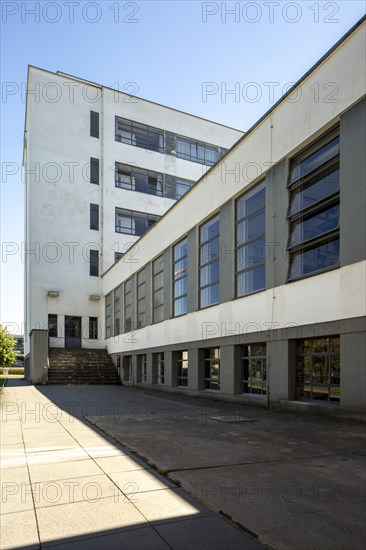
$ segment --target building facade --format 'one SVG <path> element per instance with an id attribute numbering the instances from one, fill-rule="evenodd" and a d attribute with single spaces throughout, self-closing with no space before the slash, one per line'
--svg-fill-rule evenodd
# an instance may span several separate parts
<path id="1" fill-rule="evenodd" d="M 102 273 L 127 253 L 128 249 L 212 166 L 241 135 L 240 131 L 101 86 L 63 73 L 54 73 L 29 66 L 24 145 L 24 158 L 26 205 L 25 268 L 26 324 L 25 347 L 26 356 L 30 351 L 29 333 L 36 330 L 48 330 L 49 346 L 59 348 L 105 348 L 102 329 Z"/>
<path id="2" fill-rule="evenodd" d="M 366 208 L 365 161 L 366 140 L 365 63 L 365 20 L 362 20 L 319 61 L 215 166 L 136 243 L 133 259 L 125 257 L 103 274 L 104 304 L 104 332 L 109 352 L 119 366 L 123 383 L 199 395 L 207 395 L 265 406 L 275 403 L 296 403 L 304 407 L 315 403 L 364 413 L 366 400 Z"/>

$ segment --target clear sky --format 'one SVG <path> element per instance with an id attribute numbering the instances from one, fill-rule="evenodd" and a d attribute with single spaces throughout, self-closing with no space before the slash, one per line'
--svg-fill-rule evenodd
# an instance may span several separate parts
<path id="1" fill-rule="evenodd" d="M 28 64 L 54 71 L 58 70 L 125 91 L 156 102 L 241 129 L 245 131 L 274 104 L 289 84 L 296 81 L 365 14 L 365 0 L 325 1 L 202 2 L 198 1 L 126 1 L 106 0 L 93 2 L 81 0 L 9 1 L 1 0 L 1 156 L 2 170 L 1 193 L 1 323 L 18 323 L 20 333 L 23 320 L 23 269 L 21 250 L 24 239 L 24 206 L 21 167 L 25 102 L 24 94 Z M 6 177 L 10 165 L 15 174 Z"/>

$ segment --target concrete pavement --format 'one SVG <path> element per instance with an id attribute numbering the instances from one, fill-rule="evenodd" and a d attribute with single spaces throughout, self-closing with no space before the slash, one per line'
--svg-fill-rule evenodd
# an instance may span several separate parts
<path id="1" fill-rule="evenodd" d="M 34 387 L 24 382 L 9 382 L 0 398 L 1 476 L 1 548 L 70 548 L 144 550 L 225 550 L 254 550 L 262 547 L 248 534 L 212 512 L 207 507 L 157 471 L 89 423 L 83 417 L 90 416 L 97 420 L 105 417 L 118 422 L 134 415 L 129 393 L 119 387 L 54 386 L 50 387 Z"/>
<path id="2" fill-rule="evenodd" d="M 336 420 L 332 417 L 312 416 L 248 407 L 205 399 L 125 387 L 84 387 L 68 386 L 65 393 L 65 387 L 43 387 L 39 389 L 47 398 L 65 410 L 74 407 L 74 414 L 87 417 L 98 426 L 121 441 L 129 451 L 134 452 L 165 473 L 169 479 L 181 482 L 183 487 L 214 511 L 221 512 L 258 536 L 257 540 L 275 549 L 298 550 L 321 549 L 337 550 L 364 547 L 366 542 L 365 530 L 366 520 L 365 462 L 366 458 L 365 425 L 357 422 Z M 236 548 L 220 539 L 219 548 Z"/>

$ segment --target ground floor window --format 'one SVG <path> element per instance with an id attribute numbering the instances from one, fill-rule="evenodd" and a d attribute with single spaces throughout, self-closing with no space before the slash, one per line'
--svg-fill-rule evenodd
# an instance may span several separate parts
<path id="1" fill-rule="evenodd" d="M 188 387 L 188 351 L 176 351 L 177 373 L 177 385 L 179 386 Z"/>
<path id="2" fill-rule="evenodd" d="M 157 384 L 164 384 L 165 382 L 165 376 L 164 357 L 164 353 L 157 353 L 156 356 L 157 379 Z"/>
<path id="3" fill-rule="evenodd" d="M 128 355 L 127 355 L 123 357 L 123 380 L 126 381 L 131 381 L 132 379 L 132 356 Z"/>
<path id="4" fill-rule="evenodd" d="M 204 350 L 204 371 L 205 389 L 220 390 L 220 348 L 210 348 Z"/>
<path id="5" fill-rule="evenodd" d="M 255 344 L 245 345 L 241 347 L 241 381 L 242 393 L 247 393 L 259 395 L 266 395 L 267 391 L 266 344 L 264 343 L 257 343 Z"/>
<path id="6" fill-rule="evenodd" d="M 98 339 L 98 318 L 96 317 L 89 317 L 89 339 Z"/>
<path id="7" fill-rule="evenodd" d="M 140 375 L 141 381 L 141 382 L 146 383 L 147 381 L 147 363 L 146 354 L 143 354 L 138 356 L 138 360 L 140 369 L 141 377 Z"/>
<path id="8" fill-rule="evenodd" d="M 332 336 L 332 337 L 308 339 L 299 340 L 297 343 L 297 377 L 296 398 L 302 400 L 319 400 L 340 403 L 340 340 L 339 336 Z"/>
<path id="9" fill-rule="evenodd" d="M 49 337 L 58 337 L 58 333 L 57 316 L 56 314 L 49 314 L 48 317 L 48 327 Z"/>

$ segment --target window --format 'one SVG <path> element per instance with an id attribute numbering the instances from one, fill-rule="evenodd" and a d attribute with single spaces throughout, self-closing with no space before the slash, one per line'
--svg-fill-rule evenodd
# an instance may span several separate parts
<path id="1" fill-rule="evenodd" d="M 98 277 L 99 275 L 99 254 L 98 250 L 90 250 L 90 276 L 94 276 Z"/>
<path id="2" fill-rule="evenodd" d="M 96 317 L 89 317 L 89 339 L 94 339 L 92 340 L 98 339 L 98 318 Z"/>
<path id="3" fill-rule="evenodd" d="M 158 196 L 163 196 L 163 174 L 115 162 L 115 186 L 117 187 Z"/>
<path id="4" fill-rule="evenodd" d="M 90 136 L 92 137 L 99 138 L 99 114 L 98 112 L 90 111 Z"/>
<path id="5" fill-rule="evenodd" d="M 128 355 L 123 357 L 123 380 L 126 381 L 131 381 L 132 379 L 132 356 Z"/>
<path id="6" fill-rule="evenodd" d="M 115 140 L 130 145 L 140 147 L 162 153 L 164 152 L 164 131 L 156 128 L 128 120 L 116 117 L 115 122 Z"/>
<path id="7" fill-rule="evenodd" d="M 105 303 L 105 322 L 106 338 L 112 337 L 112 295 L 110 292 L 107 296 L 106 294 Z"/>
<path id="8" fill-rule="evenodd" d="M 205 143 L 198 142 L 193 140 L 181 137 L 176 137 L 176 156 L 180 158 L 194 162 L 211 166 L 216 163 L 219 157 L 219 152 L 217 147 L 209 145 Z"/>
<path id="9" fill-rule="evenodd" d="M 220 390 L 220 348 L 210 348 L 204 350 L 204 363 L 205 389 L 216 390 Z"/>
<path id="10" fill-rule="evenodd" d="M 165 381 L 164 362 L 164 353 L 159 353 L 155 354 L 155 355 L 157 374 L 157 384 L 159 384 L 163 385 Z"/>
<path id="11" fill-rule="evenodd" d="M 176 178 L 176 198 L 177 200 L 181 198 L 192 186 L 194 182 L 192 181 L 187 180 L 179 178 Z"/>
<path id="12" fill-rule="evenodd" d="M 245 345 L 241 347 L 241 383 L 242 393 L 247 393 L 259 395 L 266 395 L 267 391 L 266 360 L 266 343 L 261 344 L 255 344 Z"/>
<path id="13" fill-rule="evenodd" d="M 115 263 L 121 259 L 123 255 L 123 253 L 121 252 L 115 252 L 114 257 L 114 259 Z"/>
<path id="14" fill-rule="evenodd" d="M 140 377 L 142 383 L 146 383 L 147 381 L 147 363 L 146 354 L 142 354 L 137 357 L 141 375 Z"/>
<path id="15" fill-rule="evenodd" d="M 219 239 L 219 230 L 220 228 L 219 214 L 200 227 L 199 268 L 200 304 L 200 309 L 219 303 L 219 272 L 220 264 L 219 259 L 220 257 L 219 252 L 220 248 Z"/>
<path id="16" fill-rule="evenodd" d="M 120 315 L 120 297 L 121 287 L 119 287 L 114 290 L 114 336 L 118 336 L 121 332 Z"/>
<path id="17" fill-rule="evenodd" d="M 164 263 L 163 256 L 161 256 L 153 262 L 153 323 L 159 322 L 164 320 Z"/>
<path id="18" fill-rule="evenodd" d="M 94 204 L 90 204 L 90 229 L 95 230 L 99 230 L 99 205 Z"/>
<path id="19" fill-rule="evenodd" d="M 288 247 L 290 263 L 288 277 L 289 281 L 295 279 L 339 266 L 339 244 L 340 240 L 339 217 L 339 150 L 340 144 L 338 135 L 333 132 L 302 155 L 291 162 L 289 181 L 289 189 L 290 197 L 288 213 L 289 231 Z"/>
<path id="20" fill-rule="evenodd" d="M 188 351 L 176 351 L 177 374 L 177 385 L 179 386 L 188 387 Z"/>
<path id="21" fill-rule="evenodd" d="M 115 231 L 119 233 L 129 234 L 138 236 L 142 235 L 160 219 L 160 216 L 156 216 L 151 214 L 144 213 L 116 208 L 115 211 Z"/>
<path id="22" fill-rule="evenodd" d="M 297 379 L 296 398 L 302 400 L 317 400 L 328 401 L 340 403 L 340 377 L 341 373 L 340 356 L 340 339 L 338 335 L 331 337 L 299 340 L 297 343 Z"/>
<path id="23" fill-rule="evenodd" d="M 99 184 L 99 178 L 100 174 L 99 169 L 99 159 L 94 158 L 90 158 L 90 183 L 95 184 Z"/>
<path id="24" fill-rule="evenodd" d="M 59 336 L 58 335 L 57 314 L 49 314 L 48 317 L 48 333 L 49 337 L 53 337 L 57 338 Z"/>
<path id="25" fill-rule="evenodd" d="M 131 278 L 124 283 L 124 332 L 128 332 L 132 330 L 132 291 Z"/>
<path id="26" fill-rule="evenodd" d="M 137 329 L 144 327 L 146 324 L 146 270 L 144 269 L 137 274 Z"/>
<path id="27" fill-rule="evenodd" d="M 186 238 L 173 247 L 173 315 L 178 316 L 187 313 L 187 283 L 188 253 L 188 248 L 187 238 Z"/>
<path id="28" fill-rule="evenodd" d="M 236 295 L 239 297 L 265 288 L 265 188 L 263 183 L 241 197 L 236 202 Z"/>

